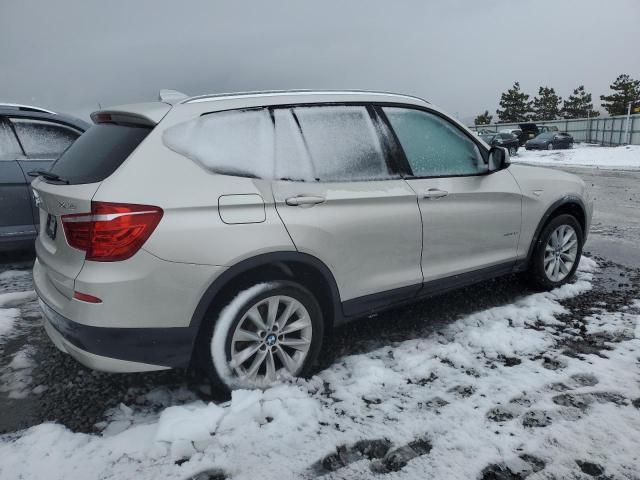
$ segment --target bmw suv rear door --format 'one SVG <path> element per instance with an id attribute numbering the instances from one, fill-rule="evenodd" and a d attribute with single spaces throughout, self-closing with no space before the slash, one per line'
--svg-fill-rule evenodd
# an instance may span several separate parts
<path id="1" fill-rule="evenodd" d="M 373 109 L 360 105 L 333 105 L 303 106 L 275 108 L 273 114 L 276 130 L 276 169 L 273 190 L 277 210 L 298 250 L 316 257 L 325 263 L 334 273 L 347 316 L 415 294 L 421 286 L 422 278 L 420 259 L 422 244 L 421 220 L 415 193 L 389 163 Z"/>

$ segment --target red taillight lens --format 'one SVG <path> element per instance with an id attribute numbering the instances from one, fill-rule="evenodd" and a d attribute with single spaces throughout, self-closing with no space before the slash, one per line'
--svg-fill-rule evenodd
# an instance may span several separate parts
<path id="1" fill-rule="evenodd" d="M 83 293 L 82 292 L 74 291 L 74 293 L 73 297 L 76 299 L 84 302 L 97 304 L 102 303 L 101 299 L 92 295 Z"/>
<path id="2" fill-rule="evenodd" d="M 128 259 L 138 251 L 156 228 L 163 215 L 162 209 L 155 206 L 99 202 L 91 202 L 91 213 L 64 215 L 61 218 L 67 241 L 70 246 L 87 252 L 86 259 L 96 261 L 118 261 Z"/>

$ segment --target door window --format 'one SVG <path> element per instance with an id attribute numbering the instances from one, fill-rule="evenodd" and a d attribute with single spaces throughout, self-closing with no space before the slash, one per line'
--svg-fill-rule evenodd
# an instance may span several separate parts
<path id="1" fill-rule="evenodd" d="M 32 158 L 53 159 L 57 159 L 78 137 L 80 133 L 70 128 L 58 123 L 32 119 L 20 118 L 12 118 L 11 121 L 14 126 L 21 144 L 27 156 Z"/>
<path id="2" fill-rule="evenodd" d="M 345 106 L 306 106 L 295 107 L 292 112 L 302 133 L 309 160 L 305 159 L 303 163 L 309 161 L 315 180 L 328 182 L 341 181 L 355 181 L 387 179 L 396 176 L 390 172 L 381 146 L 379 133 L 365 106 Z"/>
<path id="3" fill-rule="evenodd" d="M 22 156 L 22 152 L 13 132 L 8 124 L 4 121 L 0 120 L 0 161 L 5 160 L 14 160 Z"/>
<path id="4" fill-rule="evenodd" d="M 415 109 L 384 107 L 383 109 L 389 120 L 403 149 L 414 176 L 419 177 L 431 177 L 475 175 L 487 172 L 487 166 L 477 145 L 458 128 L 449 122 L 433 114 Z"/>

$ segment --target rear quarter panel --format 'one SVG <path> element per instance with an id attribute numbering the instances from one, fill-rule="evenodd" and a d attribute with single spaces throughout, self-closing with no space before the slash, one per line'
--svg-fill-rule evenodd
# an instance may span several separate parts
<path id="1" fill-rule="evenodd" d="M 193 118 L 193 113 L 168 117 L 151 132 L 119 169 L 102 183 L 92 200 L 153 205 L 161 207 L 164 212 L 161 222 L 142 248 L 160 258 L 169 261 L 207 265 L 230 266 L 246 258 L 263 253 L 296 250 L 275 209 L 270 183 L 262 180 L 214 174 L 201 167 L 194 161 L 167 148 L 162 141 L 162 133 L 171 125 Z M 249 195 L 255 199 L 257 195 L 263 199 L 265 205 L 255 205 L 264 211 L 262 222 L 229 224 L 224 222 L 218 210 L 220 197 L 227 195 Z"/>

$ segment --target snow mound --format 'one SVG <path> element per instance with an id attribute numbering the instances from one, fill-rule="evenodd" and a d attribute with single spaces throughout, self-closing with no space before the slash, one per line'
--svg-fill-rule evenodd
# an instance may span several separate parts
<path id="1" fill-rule="evenodd" d="M 523 163 L 543 165 L 564 165 L 611 169 L 619 169 L 636 170 L 640 169 L 640 145 L 635 145 L 612 147 L 602 147 L 597 145 L 583 144 L 576 144 L 573 149 L 544 151 L 528 151 L 523 148 L 519 149 L 518 155 L 511 158 L 514 163 L 522 162 Z"/>

